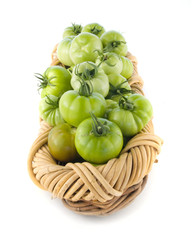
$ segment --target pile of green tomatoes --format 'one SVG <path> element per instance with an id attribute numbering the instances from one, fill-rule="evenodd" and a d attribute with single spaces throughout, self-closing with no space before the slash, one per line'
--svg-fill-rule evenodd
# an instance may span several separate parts
<path id="1" fill-rule="evenodd" d="M 48 137 L 48 146 L 51 153 L 54 158 L 60 164 L 65 164 L 68 162 L 83 161 L 87 161 L 93 164 L 103 164 L 113 158 L 118 157 L 122 149 L 127 141 L 143 129 L 152 117 L 153 112 L 151 104 L 148 99 L 143 96 L 132 91 L 128 82 L 133 74 L 133 63 L 126 57 L 128 50 L 127 44 L 122 34 L 114 30 L 106 31 L 103 26 L 97 23 L 92 23 L 85 26 L 74 24 L 66 28 L 63 33 L 63 38 L 57 47 L 57 57 L 60 61 L 60 65 L 52 66 L 48 67 L 43 74 L 35 74 L 39 81 L 39 88 L 41 91 L 41 99 L 39 107 L 40 117 L 52 127 Z"/>

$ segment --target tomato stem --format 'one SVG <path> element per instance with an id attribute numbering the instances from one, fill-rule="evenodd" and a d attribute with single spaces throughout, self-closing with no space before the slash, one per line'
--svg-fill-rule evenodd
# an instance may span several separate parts
<path id="1" fill-rule="evenodd" d="M 81 96 L 85 96 L 87 97 L 92 95 L 93 91 L 93 86 L 90 80 L 88 81 L 87 82 L 81 79 L 79 80 L 81 85 L 79 89 L 79 95 Z"/>
<path id="2" fill-rule="evenodd" d="M 104 51 L 94 50 L 97 51 L 99 57 L 100 63 L 96 66 L 99 68 L 102 63 L 105 62 L 106 62 L 107 65 L 111 67 L 113 67 L 117 64 L 109 64 L 111 63 L 107 61 L 109 58 L 108 54 L 103 52 Z"/>
<path id="3" fill-rule="evenodd" d="M 92 80 L 94 78 L 98 71 L 98 65 L 97 67 L 94 63 L 88 62 L 87 63 L 93 67 L 90 69 L 86 67 L 83 72 L 79 72 L 79 70 L 80 64 L 76 65 L 75 69 L 74 73 L 75 71 L 75 75 L 83 80 Z"/>
<path id="4" fill-rule="evenodd" d="M 94 35 L 98 35 L 102 30 L 102 27 L 99 27 L 95 26 L 91 28 L 91 33 L 96 34 Z"/>
<path id="5" fill-rule="evenodd" d="M 72 23 L 73 31 L 76 35 L 80 34 L 82 29 L 82 26 L 78 24 Z"/>
<path id="6" fill-rule="evenodd" d="M 119 106 L 124 109 L 127 110 L 133 110 L 134 108 L 134 103 L 129 101 L 126 97 L 122 96 L 121 97 L 119 101 Z"/>
<path id="7" fill-rule="evenodd" d="M 97 67 L 94 63 L 86 62 L 93 67 L 90 69 L 86 67 L 83 72 L 79 72 L 79 70 L 80 64 L 76 65 L 75 68 L 74 72 L 75 74 L 79 79 L 79 81 L 81 85 L 79 90 L 79 94 L 83 96 L 89 96 L 93 93 L 93 89 L 92 80 L 95 76 L 98 71 L 98 65 Z"/>
<path id="8" fill-rule="evenodd" d="M 103 123 L 101 123 L 98 119 L 94 114 L 94 113 L 91 112 L 90 114 L 93 121 L 92 128 L 92 133 L 96 136 L 100 137 L 101 136 L 106 136 L 107 134 L 110 130 L 111 129 L 107 126 L 107 122 L 106 121 Z"/>
<path id="9" fill-rule="evenodd" d="M 39 73 L 35 73 L 34 75 L 39 81 L 38 87 L 38 91 L 41 89 L 43 89 L 49 85 L 50 86 L 55 86 L 55 85 L 50 83 L 50 81 L 54 78 L 56 77 L 54 76 L 50 78 L 47 78 L 47 77 Z"/>
<path id="10" fill-rule="evenodd" d="M 46 95 L 46 99 L 45 102 L 50 105 L 54 108 L 58 108 L 59 106 L 59 100 L 60 98 L 59 97 L 55 99 L 57 100 L 53 100 L 48 96 L 50 95 Z"/>
<path id="11" fill-rule="evenodd" d="M 110 87 L 109 94 L 108 93 L 108 98 L 111 98 L 112 96 L 119 95 L 123 96 L 123 94 L 132 93 L 133 95 L 134 91 L 130 89 L 127 89 L 121 86 L 125 83 L 128 82 L 127 80 L 125 81 L 121 83 L 116 86 L 112 85 L 114 84 L 109 83 Z"/>
<path id="12" fill-rule="evenodd" d="M 120 41 L 114 40 L 116 41 L 109 42 L 105 48 L 104 47 L 104 52 L 110 52 L 114 51 L 114 49 L 118 47 L 118 46 L 122 44 L 126 44 L 126 42 L 124 41 Z"/>

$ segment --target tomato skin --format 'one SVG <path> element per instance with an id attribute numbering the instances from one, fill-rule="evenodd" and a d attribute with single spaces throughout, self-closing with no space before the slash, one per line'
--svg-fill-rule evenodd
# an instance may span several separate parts
<path id="1" fill-rule="evenodd" d="M 85 159 L 85 160 L 95 164 L 101 164 L 105 163 L 109 160 L 118 156 L 122 148 L 123 144 L 123 137 L 121 131 L 117 125 L 103 118 L 98 118 L 98 120 L 102 123 L 107 122 L 107 126 L 110 128 L 110 132 L 106 134 L 108 135 L 102 136 L 95 136 L 92 131 L 92 128 L 93 120 L 91 118 L 84 120 L 78 127 L 76 132 L 75 141 L 75 145 L 78 152 L 81 157 Z"/>
<path id="2" fill-rule="evenodd" d="M 111 99 L 106 99 L 106 110 L 104 116 L 106 119 L 108 117 L 108 113 L 114 109 L 114 108 L 118 108 L 118 102 L 115 101 Z"/>
<path id="3" fill-rule="evenodd" d="M 53 95 L 59 97 L 66 91 L 72 89 L 70 82 L 71 76 L 69 72 L 63 67 L 59 66 L 52 66 L 48 68 L 47 68 L 43 75 L 44 78 L 48 79 L 48 83 L 47 86 L 42 89 L 41 96 L 43 98 L 47 95 Z"/>
<path id="4" fill-rule="evenodd" d="M 93 91 L 101 94 L 105 97 L 106 97 L 109 91 L 109 82 L 108 77 L 104 72 L 103 70 L 99 68 L 97 71 L 97 72 L 91 79 L 87 80 L 84 81 L 89 82 L 91 83 L 93 87 Z M 73 70 L 71 81 L 71 86 L 72 86 L 74 90 L 78 91 L 80 87 L 80 80 L 78 76 L 76 75 L 75 70 L 76 72 L 76 67 L 78 67 L 78 71 L 81 73 L 88 69 L 91 70 L 95 68 L 89 64 L 95 64 L 91 62 L 84 62 L 77 65 L 75 66 Z"/>
<path id="5" fill-rule="evenodd" d="M 83 27 L 82 32 L 88 32 L 93 34 L 99 37 L 101 37 L 101 36 L 105 31 L 104 27 L 97 23 L 90 23 L 92 24 L 87 24 L 87 25 Z"/>
<path id="6" fill-rule="evenodd" d="M 70 162 L 76 159 L 77 155 L 78 157 L 77 151 L 75 147 L 75 129 L 71 128 L 67 123 L 62 123 L 64 124 L 60 124 L 51 129 L 48 136 L 48 145 L 51 155 L 57 160 L 63 162 Z"/>
<path id="7" fill-rule="evenodd" d="M 64 29 L 63 36 L 63 38 L 71 36 L 76 36 L 80 34 L 82 30 L 82 26 L 78 24 L 72 24 L 72 26 L 70 26 Z"/>
<path id="8" fill-rule="evenodd" d="M 95 62 L 96 59 L 98 55 L 96 51 L 97 50 L 102 51 L 103 48 L 101 40 L 95 35 L 87 32 L 85 32 L 80 34 L 74 38 L 71 44 L 70 51 L 70 56 L 72 60 L 75 65 L 82 62 L 87 61 Z"/>
<path id="9" fill-rule="evenodd" d="M 123 66 L 122 70 L 120 74 L 126 78 L 127 79 L 128 79 L 132 76 L 133 72 L 133 64 L 130 59 L 127 58 L 123 56 L 121 56 L 121 61 L 122 59 Z"/>
<path id="10" fill-rule="evenodd" d="M 62 116 L 65 121 L 71 125 L 76 127 L 85 119 L 90 117 L 90 112 L 93 112 L 97 117 L 101 117 L 104 115 L 106 107 L 106 102 L 104 98 L 101 94 L 94 92 L 91 96 L 85 97 L 87 96 L 80 96 L 78 92 L 76 91 L 71 90 L 63 94 L 59 102 L 59 109 Z"/>
<path id="11" fill-rule="evenodd" d="M 58 44 L 57 51 L 57 56 L 60 62 L 67 66 L 72 66 L 73 64 L 73 62 L 70 57 L 70 49 L 71 43 L 74 38 L 74 36 L 68 36 L 70 37 L 66 37 Z"/>
<path id="12" fill-rule="evenodd" d="M 153 112 L 152 106 L 148 99 L 143 96 L 139 94 L 133 94 L 126 96 L 127 100 L 133 105 L 133 109 L 129 110 L 124 109 L 120 106 L 111 110 L 108 114 L 108 119 L 111 121 L 116 123 L 120 128 L 124 136 L 128 137 L 132 137 L 133 136 L 142 130 L 144 126 L 148 123 L 152 116 Z"/>
<path id="13" fill-rule="evenodd" d="M 127 47 L 126 42 L 123 36 L 119 32 L 115 31 L 111 30 L 113 31 L 108 31 L 103 34 L 100 38 L 103 44 L 104 50 L 108 52 L 114 52 L 119 55 L 124 56 L 126 56 L 128 50 Z M 116 47 L 113 49 L 109 48 L 110 46 L 114 41 L 121 41 L 121 44 Z"/>
<path id="14" fill-rule="evenodd" d="M 39 106 L 39 109 L 40 117 L 45 121 L 51 126 L 54 126 L 59 124 L 64 123 L 64 120 L 61 115 L 59 111 L 58 99 L 59 98 L 53 95 L 47 95 L 46 97 L 41 99 Z M 49 99 L 54 103 L 56 104 L 54 105 L 49 104 Z M 48 96 L 49 98 L 48 100 Z"/>
<path id="15" fill-rule="evenodd" d="M 106 59 L 106 60 L 102 62 L 100 66 L 104 71 L 107 75 L 110 74 L 114 74 L 112 73 L 119 74 L 120 74 L 123 68 L 123 63 L 119 55 L 116 54 L 112 52 L 110 52 L 102 54 L 104 55 L 104 59 Z M 101 60 L 100 57 L 101 59 L 100 55 L 96 60 L 96 63 L 97 65 L 100 64 Z"/>

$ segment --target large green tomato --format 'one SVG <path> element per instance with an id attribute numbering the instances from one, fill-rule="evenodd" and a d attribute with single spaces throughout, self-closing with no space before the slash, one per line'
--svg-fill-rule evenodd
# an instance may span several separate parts
<path id="1" fill-rule="evenodd" d="M 70 37 L 66 37 L 58 44 L 57 51 L 57 56 L 60 62 L 67 66 L 72 66 L 73 64 L 73 62 L 70 57 L 70 53 L 69 53 L 72 40 L 74 39 L 74 36 L 68 36 Z"/>
<path id="2" fill-rule="evenodd" d="M 106 52 L 113 52 L 117 53 L 117 54 L 122 56 L 126 56 L 128 50 L 127 47 L 126 42 L 123 36 L 119 32 L 115 31 L 111 30 L 113 31 L 108 31 L 103 34 L 100 38 L 103 44 L 104 50 Z"/>
<path id="3" fill-rule="evenodd" d="M 107 97 L 108 98 L 110 98 L 115 95 L 122 94 L 126 93 L 131 91 L 131 88 L 126 78 L 125 78 L 119 74 L 111 74 L 109 75 L 108 76 L 109 81 L 110 85 L 110 88 L 109 93 Z"/>
<path id="4" fill-rule="evenodd" d="M 42 89 L 41 96 L 43 98 L 47 95 L 53 95 L 59 97 L 66 91 L 72 89 L 70 82 L 71 78 L 71 76 L 69 72 L 64 67 L 60 66 L 52 66 L 48 68 L 47 68 L 43 75 L 39 74 L 34 75 L 40 80 L 39 89 Z"/>
<path id="5" fill-rule="evenodd" d="M 92 24 L 87 24 L 87 25 L 83 27 L 82 32 L 88 32 L 93 34 L 99 37 L 105 32 L 105 31 L 104 27 L 97 23 L 90 23 Z"/>
<path id="6" fill-rule="evenodd" d="M 106 53 L 99 53 L 99 55 L 96 60 L 96 64 L 99 65 L 100 63 L 100 66 L 104 71 L 106 74 L 110 74 L 114 73 L 116 74 L 120 74 L 123 68 L 123 64 L 121 59 L 120 56 L 112 52 L 108 52 Z"/>
<path id="7" fill-rule="evenodd" d="M 128 57 L 121 56 L 121 58 L 123 65 L 122 72 L 120 74 L 126 78 L 127 79 L 128 79 L 132 76 L 133 72 L 133 64 L 130 59 L 126 58 Z"/>
<path id="8" fill-rule="evenodd" d="M 65 121 L 71 125 L 76 127 L 84 120 L 89 117 L 90 117 L 90 112 L 93 112 L 96 116 L 101 117 L 104 115 L 106 107 L 106 102 L 104 98 L 101 94 L 95 92 L 90 94 L 89 96 L 85 96 L 78 92 L 73 90 L 64 93 L 61 98 L 59 102 L 59 106 L 60 112 Z"/>
<path id="9" fill-rule="evenodd" d="M 152 116 L 153 112 L 152 106 L 148 99 L 143 96 L 139 94 L 132 94 L 120 99 L 119 103 L 119 107 L 112 109 L 113 110 L 108 113 L 108 119 L 113 122 L 115 122 L 120 128 L 124 136 L 130 137 L 136 134 L 142 130 L 145 125 L 149 122 Z"/>
<path id="10" fill-rule="evenodd" d="M 98 55 L 97 51 L 102 51 L 103 48 L 101 40 L 96 35 L 86 32 L 80 34 L 74 38 L 71 44 L 70 51 L 70 56 L 72 60 L 75 65 L 82 62 L 86 61 L 90 61 L 95 62 L 96 59 Z"/>
<path id="11" fill-rule="evenodd" d="M 63 33 L 63 38 L 71 36 L 76 36 L 80 34 L 82 30 L 82 26 L 77 24 L 72 24 L 72 26 L 65 28 L 64 32 Z"/>
<path id="12" fill-rule="evenodd" d="M 97 92 L 101 94 L 105 97 L 106 97 L 109 91 L 109 82 L 108 77 L 101 68 L 98 68 L 94 63 L 90 62 L 84 62 L 75 66 L 73 70 L 71 81 L 71 86 L 72 86 L 74 90 L 78 91 L 81 85 L 80 80 L 81 79 L 91 84 L 94 92 Z"/>
<path id="13" fill-rule="evenodd" d="M 41 99 L 39 106 L 40 117 L 45 121 L 51 126 L 54 126 L 59 124 L 64 123 L 64 120 L 61 115 L 59 111 L 59 98 L 53 95 L 47 95 L 47 96 Z"/>
<path id="14" fill-rule="evenodd" d="M 75 128 L 71 128 L 67 123 L 62 123 L 64 124 L 60 124 L 51 129 L 48 136 L 48 145 L 51 155 L 57 160 L 61 162 L 70 162 L 76 159 L 78 155 L 75 146 L 75 134 L 76 130 Z"/>
<path id="15" fill-rule="evenodd" d="M 122 133 L 118 126 L 114 123 L 103 118 L 98 118 L 94 119 L 90 118 L 82 122 L 78 127 L 76 132 L 75 141 L 76 148 L 80 156 L 87 161 L 96 164 L 101 164 L 105 163 L 109 160 L 118 156 L 123 146 L 123 138 Z"/>

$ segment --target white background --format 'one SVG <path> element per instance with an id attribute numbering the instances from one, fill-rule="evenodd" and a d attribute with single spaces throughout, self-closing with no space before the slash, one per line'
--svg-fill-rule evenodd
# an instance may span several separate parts
<path id="1" fill-rule="evenodd" d="M 145 239 L 194 239 L 193 221 L 194 209 L 193 187 L 194 183 L 193 125 L 194 121 L 193 113 L 194 63 L 194 39 L 192 35 L 194 27 L 194 4 L 193 0 L 161 1 L 130 1 L 80 0 L 68 1 L 50 0 L 12 1 L 1 1 L 0 12 L 1 35 L 0 40 L 0 85 L 1 127 L 0 134 L 1 138 L 0 193 L 0 218 L 1 222 L 0 238 L 5 240 L 10 239 L 25 239 L 29 240 L 54 239 Z M 37 81 L 34 76 L 35 71 L 42 73 L 49 65 L 51 61 L 50 55 L 54 45 L 62 39 L 63 29 L 73 23 L 80 23 L 84 25 L 92 22 L 99 22 L 108 30 L 113 29 L 122 32 L 128 44 L 128 49 L 137 57 L 139 62 L 138 66 L 139 72 L 145 83 L 144 88 L 146 95 L 152 103 L 154 110 L 155 133 L 164 139 L 162 151 L 158 158 L 159 163 L 154 165 L 145 189 L 135 200 L 132 204 L 115 214 L 105 217 L 89 217 L 77 215 L 64 207 L 60 200 L 52 200 L 50 194 L 39 189 L 34 185 L 28 176 L 27 169 L 27 159 L 29 150 L 37 135 L 39 126 L 38 117 L 38 105 L 40 98 L 37 92 Z"/>

